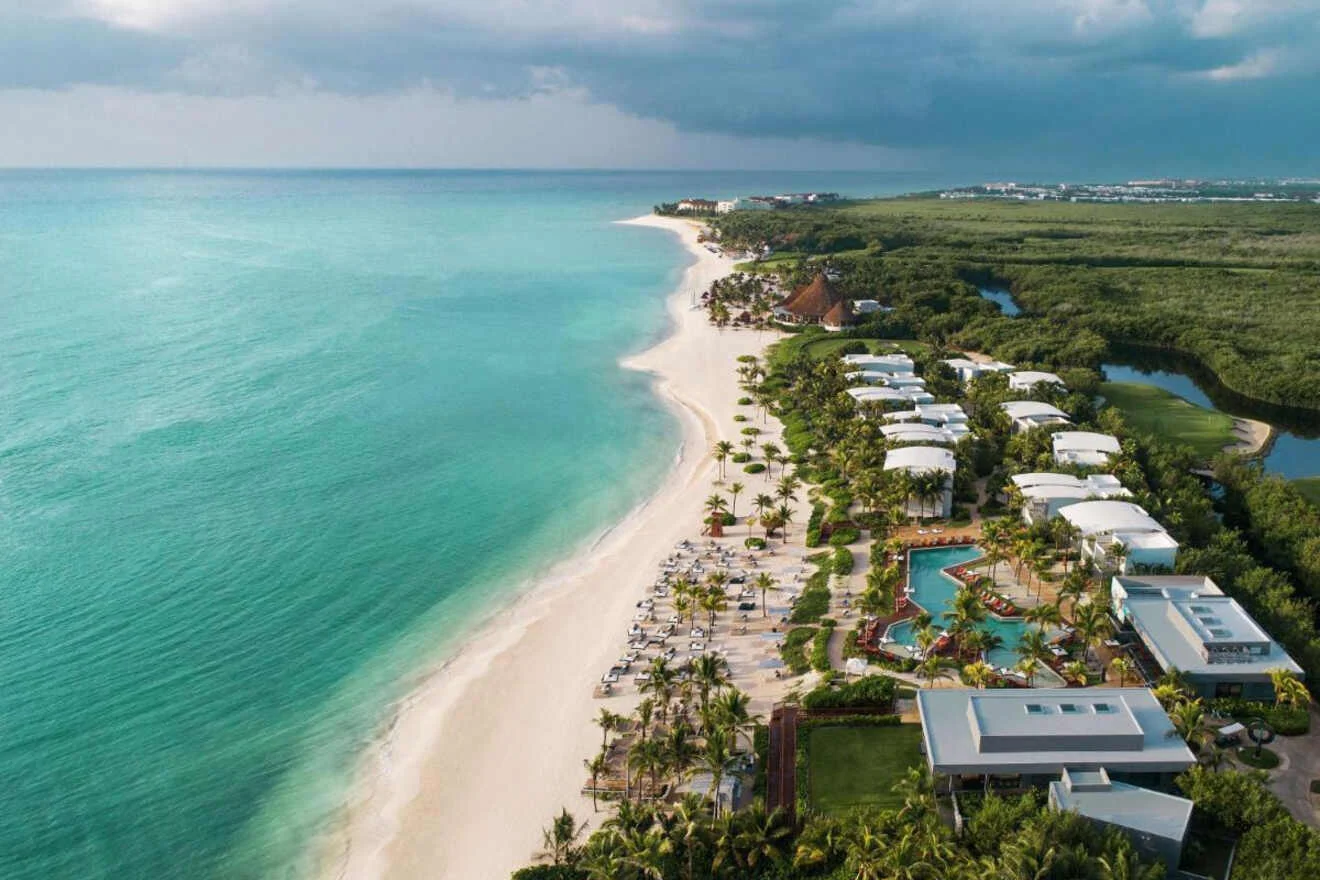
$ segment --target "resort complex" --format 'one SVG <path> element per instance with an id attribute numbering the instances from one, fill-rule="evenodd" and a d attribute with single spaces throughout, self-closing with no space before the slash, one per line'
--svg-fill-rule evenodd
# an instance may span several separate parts
<path id="1" fill-rule="evenodd" d="M 974 350 L 862 332 L 891 320 L 876 299 L 853 301 L 835 269 L 716 281 L 700 304 L 717 328 L 732 314 L 765 315 L 732 327 L 786 329 L 764 355 L 737 357 L 738 409 L 714 442 L 701 520 L 637 581 L 638 596 L 614 661 L 598 671 L 600 753 L 586 757 L 582 791 L 596 811 L 619 805 L 577 853 L 582 878 L 615 876 L 636 846 L 655 844 L 657 876 L 767 876 L 749 851 L 728 850 L 737 872 L 685 867 L 684 858 L 712 867 L 717 845 L 673 838 L 674 822 L 713 842 L 725 826 L 760 844 L 785 876 L 953 877 L 980 858 L 1007 877 L 1111 877 L 1114 863 L 1132 877 L 1228 878 L 1236 856 L 1229 830 L 1206 817 L 1222 786 L 1284 798 L 1280 814 L 1315 823 L 1310 802 L 1272 776 L 1268 792 L 1250 771 L 1310 749 L 1308 661 L 1295 659 L 1239 599 L 1196 570 L 1210 558 L 1206 536 L 1220 528 L 1195 461 L 1131 431 L 1084 373 L 1006 351 L 1021 368 Z M 1064 839 L 1081 866 L 1062 874 L 1025 859 Z M 905 821 L 920 826 L 930 870 L 901 873 L 917 856 L 902 832 Z M 558 829 L 576 827 L 565 813 L 546 831 L 549 854 Z M 821 836 L 847 841 L 831 850 Z M 1006 839 L 983 839 L 990 826 Z"/>

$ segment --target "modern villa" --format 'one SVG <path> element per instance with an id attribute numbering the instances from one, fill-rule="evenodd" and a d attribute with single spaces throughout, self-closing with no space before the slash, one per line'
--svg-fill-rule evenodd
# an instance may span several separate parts
<path id="1" fill-rule="evenodd" d="M 1072 424 L 1066 413 L 1050 404 L 1036 401 L 1011 401 L 1000 404 L 1001 408 L 1012 421 L 1012 432 L 1021 433 L 1043 426 Z"/>
<path id="2" fill-rule="evenodd" d="M 942 361 L 954 371 L 964 384 L 991 373 L 1008 372 L 1015 369 L 1013 365 L 997 361 L 979 362 L 964 358 L 952 358 Z"/>
<path id="3" fill-rule="evenodd" d="M 865 372 L 869 372 L 898 375 L 915 375 L 915 362 L 905 354 L 898 353 L 884 355 L 858 354 L 850 354 L 843 357 L 844 363 Z"/>
<path id="4" fill-rule="evenodd" d="M 916 387 L 924 389 L 926 383 L 924 378 L 911 374 L 892 373 L 880 371 L 864 370 L 847 374 L 847 379 L 870 385 L 884 385 L 897 388 L 907 388 Z"/>
<path id="5" fill-rule="evenodd" d="M 933 774 L 949 778 L 949 785 L 979 788 L 991 777 L 1017 777 L 1023 785 L 1041 787 L 1060 778 L 1065 770 L 1105 770 L 1110 778 L 1136 785 L 1166 788 L 1174 777 L 1197 762 L 1152 692 L 1144 688 L 1037 689 L 1023 690 L 921 689 L 917 693 L 917 705 L 922 724 L 928 765 Z"/>
<path id="6" fill-rule="evenodd" d="M 1049 783 L 1048 802 L 1052 808 L 1061 812 L 1072 812 L 1098 823 L 1116 827 L 1123 831 L 1143 858 L 1161 860 L 1170 870 L 1178 867 L 1193 811 L 1193 801 L 1178 796 L 1112 780 L 1104 767 L 1097 770 L 1065 769 L 1060 780 Z"/>
<path id="7" fill-rule="evenodd" d="M 1302 678 L 1303 669 L 1253 620 L 1235 599 L 1225 596 L 1213 580 L 1200 576 L 1117 577 L 1112 580 L 1113 613 L 1120 623 L 1132 628 L 1161 669 L 1145 671 L 1157 674 L 1176 667 L 1198 695 L 1206 698 L 1235 697 L 1257 700 L 1272 700 L 1275 694 L 1269 670 L 1285 668 Z"/>
<path id="8" fill-rule="evenodd" d="M 1111 456 L 1121 451 L 1119 440 L 1111 435 L 1082 431 L 1063 431 L 1054 434 L 1052 439 L 1055 462 L 1061 465 L 1074 465 L 1086 467 L 1099 467 L 1108 464 Z"/>
<path id="9" fill-rule="evenodd" d="M 1075 503 L 1061 508 L 1058 514 L 1078 529 L 1081 556 L 1091 559 L 1103 569 L 1116 567 L 1120 574 L 1132 573 L 1137 567 L 1173 569 L 1179 545 L 1165 530 L 1163 526 L 1138 505 L 1126 501 L 1110 500 L 1095 500 Z"/>
<path id="10" fill-rule="evenodd" d="M 881 432 L 887 440 L 897 444 L 922 444 L 955 445 L 960 438 L 946 428 L 935 427 L 921 422 L 900 422 L 881 426 Z"/>
<path id="11" fill-rule="evenodd" d="M 1009 388 L 1018 391 L 1028 391 L 1040 384 L 1055 386 L 1066 390 L 1066 386 L 1062 379 L 1054 373 L 1039 371 L 1024 370 L 1010 373 L 1008 377 Z"/>
<path id="12" fill-rule="evenodd" d="M 859 405 L 869 403 L 888 405 L 910 405 L 933 401 L 934 397 L 919 386 L 901 388 L 869 385 L 846 389 L 846 393 L 854 399 Z"/>
<path id="13" fill-rule="evenodd" d="M 891 423 L 920 423 L 944 429 L 957 440 L 971 433 L 967 424 L 968 415 L 959 404 L 918 403 L 913 409 L 885 414 L 885 421 Z"/>
<path id="14" fill-rule="evenodd" d="M 908 446 L 887 451 L 884 465 L 884 470 L 903 470 L 914 476 L 935 472 L 945 473 L 946 477 L 943 490 L 938 501 L 933 505 L 925 503 L 926 499 L 915 498 L 909 504 L 909 515 L 914 516 L 934 515 L 948 518 L 952 511 L 952 496 L 953 476 L 956 470 L 956 458 L 950 450 L 931 446 Z"/>
<path id="15" fill-rule="evenodd" d="M 1069 474 L 1047 473 L 1029 473 L 1015 475 L 1010 479 L 1023 499 L 1022 518 L 1027 525 L 1047 521 L 1058 515 L 1063 508 L 1086 500 L 1108 500 L 1131 497 L 1130 493 L 1114 475 L 1090 475 L 1084 478 L 1079 478 Z"/>

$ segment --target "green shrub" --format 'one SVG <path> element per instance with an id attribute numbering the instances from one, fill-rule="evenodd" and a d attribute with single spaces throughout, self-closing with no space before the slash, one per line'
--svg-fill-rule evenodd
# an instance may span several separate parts
<path id="1" fill-rule="evenodd" d="M 863 655 L 858 645 L 860 637 L 859 633 L 857 629 L 852 629 L 846 634 L 842 652 L 842 655 L 845 660 Z"/>
<path id="2" fill-rule="evenodd" d="M 805 545 L 809 548 L 819 547 L 821 526 L 825 510 L 823 503 L 818 502 L 813 505 L 808 521 L 806 530 Z"/>
<path id="3" fill-rule="evenodd" d="M 749 436 L 756 436 L 762 433 L 761 429 L 753 426 L 741 428 L 741 434 Z"/>
<path id="4" fill-rule="evenodd" d="M 751 461 L 751 454 L 744 452 L 737 452 L 732 455 L 731 458 L 734 463 L 745 463 Z"/>
<path id="5" fill-rule="evenodd" d="M 583 880 L 588 875 L 574 867 L 566 865 L 552 865 L 544 864 L 526 867 L 518 870 L 512 875 L 511 880 Z"/>
<path id="6" fill-rule="evenodd" d="M 1237 721 L 1244 722 L 1257 717 L 1263 718 L 1278 735 L 1293 736 L 1303 735 L 1309 732 L 1310 720 L 1309 712 L 1306 708 L 1277 705 L 1232 698 L 1219 698 L 1210 701 L 1209 705 L 1211 709 L 1223 715 L 1228 715 Z"/>
<path id="7" fill-rule="evenodd" d="M 750 474 L 758 474 L 763 473 L 766 469 L 766 464 L 759 462 L 754 462 L 744 466 L 744 472 Z"/>
<path id="8" fill-rule="evenodd" d="M 811 664 L 805 652 L 805 647 L 812 639 L 816 631 L 815 627 L 797 627 L 788 632 L 780 644 L 780 652 L 782 658 L 792 674 L 796 675 L 805 673 L 811 669 Z"/>
<path id="9" fill-rule="evenodd" d="M 839 686 L 823 685 L 813 690 L 802 699 L 802 706 L 807 709 L 874 708 L 887 711 L 892 709 L 896 693 L 897 684 L 894 679 L 881 675 L 863 677 L 853 682 Z"/>
<path id="10" fill-rule="evenodd" d="M 829 538 L 829 545 L 840 548 L 853 543 L 860 539 L 860 532 L 855 528 L 845 528 L 834 531 Z"/>
<path id="11" fill-rule="evenodd" d="M 738 399 L 737 402 L 738 405 L 745 406 L 752 405 L 754 402 L 751 397 L 743 396 Z"/>
<path id="12" fill-rule="evenodd" d="M 722 515 L 722 524 L 726 527 L 733 526 L 736 522 L 736 518 L 730 513 L 727 512 Z M 713 517 L 708 516 L 702 521 L 708 525 L 712 522 Z"/>
<path id="13" fill-rule="evenodd" d="M 834 574 L 841 575 L 848 575 L 852 573 L 854 564 L 853 556 L 850 550 L 842 546 L 840 546 L 835 549 L 831 562 L 831 566 Z M 830 542 L 833 543 L 833 537 Z"/>
<path id="14" fill-rule="evenodd" d="M 746 422 L 749 420 L 747 415 L 742 414 L 738 414 L 733 417 L 733 421 L 741 423 L 742 422 Z"/>
<path id="15" fill-rule="evenodd" d="M 764 538 L 752 536 L 745 539 L 744 544 L 746 548 L 759 550 L 766 548 L 766 542 Z"/>
<path id="16" fill-rule="evenodd" d="M 828 610 L 830 593 L 828 586 L 830 567 L 826 554 L 817 554 L 807 560 L 818 566 L 818 570 L 810 576 L 790 615 L 790 621 L 794 623 L 817 623 Z"/>
<path id="17" fill-rule="evenodd" d="M 812 639 L 811 668 L 819 672 L 826 672 L 830 670 L 831 666 L 828 650 L 828 646 L 835 626 L 834 622 L 822 619 L 821 628 L 817 630 Z"/>
<path id="18" fill-rule="evenodd" d="M 1274 769 L 1280 764 L 1279 756 L 1272 750 L 1262 747 L 1258 756 L 1255 745 L 1240 747 L 1236 753 L 1237 759 L 1247 766 L 1264 770 Z"/>
<path id="19" fill-rule="evenodd" d="M 757 359 L 755 355 L 739 355 L 736 360 L 740 363 L 756 363 Z"/>

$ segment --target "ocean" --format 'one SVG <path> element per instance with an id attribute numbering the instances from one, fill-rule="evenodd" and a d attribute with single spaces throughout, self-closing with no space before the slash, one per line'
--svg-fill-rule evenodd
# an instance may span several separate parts
<path id="1" fill-rule="evenodd" d="M 865 196 L 964 182 L 903 175 L 657 173 L 0 171 L 0 810 L 0 877 L 23 878 L 302 877 L 310 870 L 309 843 L 338 816 L 359 759 L 398 700 L 481 619 L 619 519 L 657 487 L 676 455 L 679 429 L 643 377 L 617 365 L 665 333 L 664 302 L 687 260 L 676 240 L 658 231 L 611 224 L 675 197 L 818 189 Z"/>

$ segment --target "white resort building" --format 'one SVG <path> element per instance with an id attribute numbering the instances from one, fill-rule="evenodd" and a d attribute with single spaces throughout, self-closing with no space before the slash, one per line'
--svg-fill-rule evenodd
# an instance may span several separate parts
<path id="1" fill-rule="evenodd" d="M 1000 404 L 1001 409 L 1008 415 L 1012 422 L 1013 433 L 1022 433 L 1043 426 L 1072 424 L 1066 413 L 1050 404 L 1036 401 L 1011 401 Z"/>
<path id="2" fill-rule="evenodd" d="M 967 383 L 989 373 L 1008 372 L 1015 369 L 1013 365 L 997 361 L 979 362 L 964 358 L 952 358 L 942 361 L 954 371 L 962 382 Z"/>
<path id="3" fill-rule="evenodd" d="M 919 386 L 900 388 L 885 386 L 861 386 L 847 389 L 847 393 L 860 405 L 869 403 L 887 405 L 891 404 L 904 406 L 932 402 L 934 397 Z"/>
<path id="4" fill-rule="evenodd" d="M 1065 431 L 1056 433 L 1052 437 L 1054 457 L 1057 464 L 1090 467 L 1099 467 L 1108 464 L 1111 456 L 1120 452 L 1121 448 L 1119 441 L 1111 435 L 1081 431 Z"/>
<path id="5" fill-rule="evenodd" d="M 915 363 L 908 355 L 900 353 L 883 355 L 859 354 L 848 354 L 843 357 L 844 363 L 861 371 L 897 375 L 915 375 Z"/>
<path id="6" fill-rule="evenodd" d="M 923 444 L 956 445 L 959 438 L 950 430 L 918 422 L 899 422 L 882 426 L 881 431 L 886 439 L 897 444 Z"/>
<path id="7" fill-rule="evenodd" d="M 1066 385 L 1060 377 L 1055 374 L 1047 372 L 1025 370 L 1010 373 L 1008 377 L 1009 388 L 1018 391 L 1028 391 L 1040 384 L 1055 386 L 1066 390 Z"/>
<path id="8" fill-rule="evenodd" d="M 1091 475 L 1084 478 L 1079 478 L 1069 474 L 1045 473 L 1028 473 L 1013 476 L 1011 480 L 1023 499 L 1022 518 L 1029 525 L 1050 520 L 1065 507 L 1089 500 L 1108 500 L 1132 497 L 1130 493 L 1114 475 Z"/>
<path id="9" fill-rule="evenodd" d="M 1284 668 L 1301 677 L 1304 671 L 1269 634 L 1264 631 L 1235 599 L 1225 596 L 1213 581 L 1203 576 L 1164 576 L 1130 577 L 1119 576 L 1112 579 L 1111 591 L 1114 615 L 1121 624 L 1130 625 L 1161 669 L 1145 671 L 1153 677 L 1176 667 L 1189 685 L 1203 698 L 1233 697 L 1269 701 L 1275 698 L 1270 670 Z"/>
<path id="10" fill-rule="evenodd" d="M 1183 847 L 1193 813 L 1193 802 L 1185 798 L 1111 779 L 1104 767 L 1097 770 L 1065 769 L 1060 779 L 1049 784 L 1048 803 L 1055 811 L 1076 813 L 1098 824 L 1116 827 L 1126 835 L 1144 859 L 1162 861 L 1173 875 L 1181 862 Z"/>
<path id="11" fill-rule="evenodd" d="M 1121 575 L 1131 572 L 1140 566 L 1173 570 L 1179 545 L 1165 530 L 1163 526 L 1138 505 L 1126 501 L 1099 500 L 1080 502 L 1063 507 L 1058 514 L 1078 529 L 1080 550 L 1083 556 L 1091 559 L 1102 568 L 1116 569 Z"/>
<path id="12" fill-rule="evenodd" d="M 953 476 L 956 470 L 956 458 L 950 450 L 931 446 L 908 446 L 887 451 L 883 470 L 902 470 L 914 476 L 935 472 L 946 474 L 944 488 L 938 500 L 932 505 L 928 499 L 915 498 L 909 504 L 909 515 L 948 517 L 952 511 Z"/>

